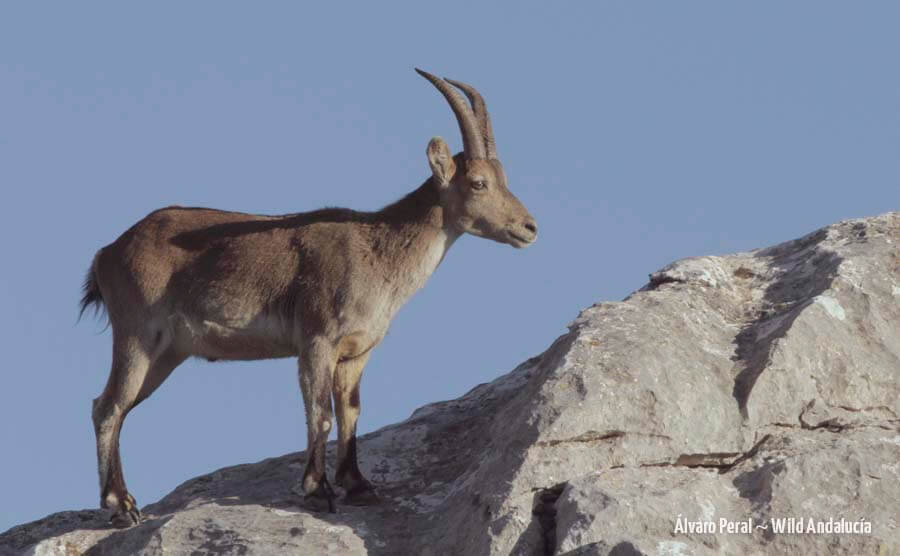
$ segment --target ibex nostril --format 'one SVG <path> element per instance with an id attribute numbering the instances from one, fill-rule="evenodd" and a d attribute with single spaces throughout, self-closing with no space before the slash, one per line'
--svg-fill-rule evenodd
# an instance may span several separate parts
<path id="1" fill-rule="evenodd" d="M 526 229 L 533 234 L 537 234 L 537 229 L 536 224 L 535 224 L 531 222 L 528 222 L 524 224 L 525 229 Z"/>

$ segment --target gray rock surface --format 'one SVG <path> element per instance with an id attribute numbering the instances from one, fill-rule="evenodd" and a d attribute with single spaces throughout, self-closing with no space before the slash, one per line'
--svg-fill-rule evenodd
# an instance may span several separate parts
<path id="1" fill-rule="evenodd" d="M 900 554 L 900 212 L 872 218 L 842 222 L 793 241 L 749 253 L 681 260 L 651 275 L 649 284 L 620 303 L 599 303 L 583 311 L 569 329 L 544 352 L 491 383 L 480 385 L 459 399 L 424 406 L 405 421 L 364 436 L 360 443 L 361 466 L 378 486 L 385 503 L 369 508 L 340 506 L 338 514 L 308 513 L 291 491 L 305 464 L 302 453 L 226 468 L 186 482 L 157 503 L 144 507 L 145 522 L 130 530 L 111 530 L 101 510 L 64 511 L 0 534 L 0 554 L 596 554 L 609 555 L 772 554 Z M 788 518 L 804 532 L 774 531 L 776 524 L 789 525 Z"/>

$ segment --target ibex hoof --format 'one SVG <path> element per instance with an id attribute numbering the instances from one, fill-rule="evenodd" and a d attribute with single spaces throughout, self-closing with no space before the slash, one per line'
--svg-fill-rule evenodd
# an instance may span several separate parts
<path id="1" fill-rule="evenodd" d="M 346 492 L 344 502 L 349 505 L 362 506 L 374 505 L 380 503 L 381 500 L 371 483 L 365 481 L 358 484 Z"/>
<path id="2" fill-rule="evenodd" d="M 141 514 L 136 501 L 130 493 L 126 493 L 118 509 L 110 519 L 110 523 L 117 528 L 127 528 L 139 524 L 141 520 Z"/>
<path id="3" fill-rule="evenodd" d="M 304 496 L 304 506 L 309 509 L 316 512 L 323 512 L 336 513 L 335 495 L 329 484 L 324 479 L 314 491 Z"/>

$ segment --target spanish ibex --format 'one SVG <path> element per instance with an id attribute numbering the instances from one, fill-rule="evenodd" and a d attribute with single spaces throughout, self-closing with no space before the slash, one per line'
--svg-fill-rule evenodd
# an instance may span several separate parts
<path id="1" fill-rule="evenodd" d="M 191 356 L 217 360 L 249 360 L 297 356 L 308 430 L 307 462 L 302 482 L 306 503 L 316 509 L 334 511 L 335 495 L 326 477 L 325 450 L 332 423 L 332 396 L 338 425 L 336 483 L 346 489 L 346 503 L 364 504 L 378 501 L 373 486 L 362 475 L 357 464 L 356 427 L 360 411 L 359 386 L 362 371 L 372 349 L 382 340 L 395 313 L 428 279 L 455 240 L 464 232 L 523 248 L 536 240 L 536 221 L 507 187 L 507 178 L 498 159 L 490 119 L 481 95 L 468 84 L 442 79 L 417 69 L 449 101 L 462 133 L 464 151 L 453 157 L 442 138 L 432 138 L 425 149 L 432 176 L 413 192 L 376 213 L 333 208 L 279 216 L 263 216 L 201 208 L 170 207 L 154 211 L 96 254 L 85 282 L 81 308 L 105 306 L 112 329 L 112 368 L 104 391 L 93 403 L 102 507 L 112 510 L 112 524 L 126 527 L 140 522 L 138 506 L 126 487 L 119 452 L 120 428 L 129 411 L 152 394 L 179 364 Z M 465 93 L 471 106 L 454 87 Z"/>

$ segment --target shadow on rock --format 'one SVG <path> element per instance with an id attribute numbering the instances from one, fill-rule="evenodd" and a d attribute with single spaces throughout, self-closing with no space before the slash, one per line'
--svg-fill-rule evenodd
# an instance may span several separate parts
<path id="1" fill-rule="evenodd" d="M 767 518 L 770 504 L 773 497 L 773 482 L 775 478 L 786 470 L 786 465 L 783 460 L 775 462 L 768 462 L 757 468 L 740 474 L 731 482 L 738 490 L 739 495 L 752 503 L 752 509 L 758 518 Z M 762 534 L 766 542 L 772 541 L 775 533 L 770 529 L 763 529 Z"/>
<path id="2" fill-rule="evenodd" d="M 637 549 L 633 543 L 623 541 L 610 548 L 608 544 L 601 542 L 595 542 L 581 546 L 573 550 L 564 553 L 562 556 L 646 556 L 646 554 Z"/>
<path id="3" fill-rule="evenodd" d="M 832 251 L 823 249 L 820 245 L 827 237 L 827 231 L 823 229 L 803 238 L 759 251 L 755 256 L 771 259 L 770 266 L 775 269 L 776 274 L 766 289 L 754 319 L 742 328 L 735 340 L 736 348 L 732 358 L 739 370 L 734 380 L 733 394 L 744 420 L 748 418 L 747 405 L 753 388 L 766 367 L 776 341 L 784 337 L 804 308 L 814 302 L 816 296 L 829 289 L 836 276 L 842 258 Z"/>
<path id="4" fill-rule="evenodd" d="M 170 520 L 172 516 L 167 516 L 160 518 L 146 520 L 136 527 L 120 530 L 104 538 L 85 552 L 85 556 L 114 556 L 124 554 L 136 554 L 147 549 L 161 528 Z"/>

